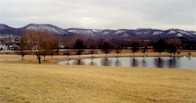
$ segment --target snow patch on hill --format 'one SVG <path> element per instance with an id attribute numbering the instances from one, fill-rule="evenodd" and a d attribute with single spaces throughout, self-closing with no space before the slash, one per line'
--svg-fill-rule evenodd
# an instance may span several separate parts
<path id="1" fill-rule="evenodd" d="M 155 31 L 155 33 L 154 31 L 152 35 L 159 35 L 163 33 L 160 31 Z"/>
<path id="2" fill-rule="evenodd" d="M 26 26 L 25 29 L 28 30 L 41 30 L 51 32 L 57 34 L 63 34 L 66 32 L 64 30 L 54 26 L 47 24 L 30 24 Z"/>

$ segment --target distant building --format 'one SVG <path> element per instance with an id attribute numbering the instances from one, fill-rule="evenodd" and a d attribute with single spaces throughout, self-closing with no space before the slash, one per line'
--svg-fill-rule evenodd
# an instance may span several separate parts
<path id="1" fill-rule="evenodd" d="M 13 50 L 17 49 L 18 45 L 17 47 L 17 43 L 19 42 L 19 37 L 17 36 L 9 35 L 11 36 L 3 35 L 5 36 L 0 36 L 0 51 L 5 50 Z"/>

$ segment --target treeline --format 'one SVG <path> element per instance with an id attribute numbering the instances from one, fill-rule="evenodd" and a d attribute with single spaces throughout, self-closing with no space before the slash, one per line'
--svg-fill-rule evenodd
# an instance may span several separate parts
<path id="1" fill-rule="evenodd" d="M 81 37 L 74 35 L 67 36 L 61 35 L 55 35 L 48 32 L 42 31 L 28 30 L 23 33 L 18 44 L 18 48 L 16 51 L 22 58 L 23 59 L 25 55 L 33 54 L 37 56 L 38 63 L 41 63 L 41 58 L 45 59 L 45 56 L 50 55 L 48 56 L 58 55 L 59 53 L 60 52 L 67 56 L 68 60 L 69 59 L 69 55 L 75 54 L 79 56 L 86 50 L 93 58 L 93 54 L 96 54 L 99 49 L 101 52 L 106 54 L 106 56 L 113 51 L 113 52 L 117 53 L 117 58 L 119 53 L 124 49 L 128 49 L 131 51 L 132 55 L 139 50 L 143 52 L 143 56 L 148 49 L 150 49 L 160 53 L 159 54 L 160 56 L 162 52 L 166 51 L 174 55 L 177 53 L 175 52 L 181 53 L 177 50 L 182 49 L 183 49 L 183 45 L 180 39 L 176 38 L 162 39 L 157 39 L 152 41 L 135 39 L 129 40 L 131 39 L 121 38 L 98 38 L 100 39 L 92 38 L 87 38 Z M 193 45 L 195 45 L 194 42 Z"/>

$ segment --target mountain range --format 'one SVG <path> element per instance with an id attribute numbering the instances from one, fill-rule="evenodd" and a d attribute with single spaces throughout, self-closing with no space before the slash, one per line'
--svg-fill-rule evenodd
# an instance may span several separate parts
<path id="1" fill-rule="evenodd" d="M 75 28 L 71 28 L 65 29 L 49 24 L 29 24 L 25 26 L 20 28 L 16 28 L 9 26 L 5 24 L 0 24 L 0 36 L 5 35 L 13 35 L 20 36 L 20 34 L 26 30 L 41 30 L 51 32 L 57 35 L 79 35 L 87 37 L 103 37 L 107 36 L 111 37 L 115 37 L 134 38 L 143 38 L 162 37 L 173 37 L 186 38 L 194 40 L 196 40 L 196 31 L 189 31 L 177 29 L 160 30 L 156 29 L 134 29 L 136 30 L 130 29 L 117 29 L 119 30 L 105 29 L 102 30 L 98 29 L 89 29 Z"/>

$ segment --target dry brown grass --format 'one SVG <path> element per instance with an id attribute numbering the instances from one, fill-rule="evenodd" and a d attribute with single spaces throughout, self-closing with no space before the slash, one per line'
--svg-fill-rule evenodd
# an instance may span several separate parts
<path id="1" fill-rule="evenodd" d="M 57 65 L 53 63 L 63 59 L 67 56 L 54 56 L 53 58 L 47 57 L 45 61 L 41 65 L 37 64 L 36 58 L 34 55 L 25 57 L 25 60 L 21 60 L 21 57 L 17 55 L 0 55 L 0 103 L 146 103 L 150 102 L 167 103 L 196 103 L 196 86 L 196 71 L 194 70 L 163 69 L 154 68 L 150 69 L 134 68 L 128 68 L 102 67 L 80 66 L 75 66 Z M 77 59 L 77 56 L 72 56 L 71 59 Z M 89 57 L 87 54 L 81 57 L 84 58 Z M 130 55 L 125 53 L 120 55 L 123 56 Z M 96 57 L 102 57 L 105 56 L 101 54 Z M 111 54 L 110 56 L 115 56 L 115 54 Z M 152 53 L 151 55 L 158 55 Z"/>
<path id="2" fill-rule="evenodd" d="M 150 102 L 171 103 L 192 103 L 196 102 L 196 86 L 196 71 L 190 70 L 164 69 L 152 69 L 130 68 L 99 67 L 83 66 L 70 66 L 50 64 L 44 64 L 40 65 L 36 64 L 20 64 L 4 63 L 0 63 L 0 103 L 133 103 L 146 103 Z"/>

